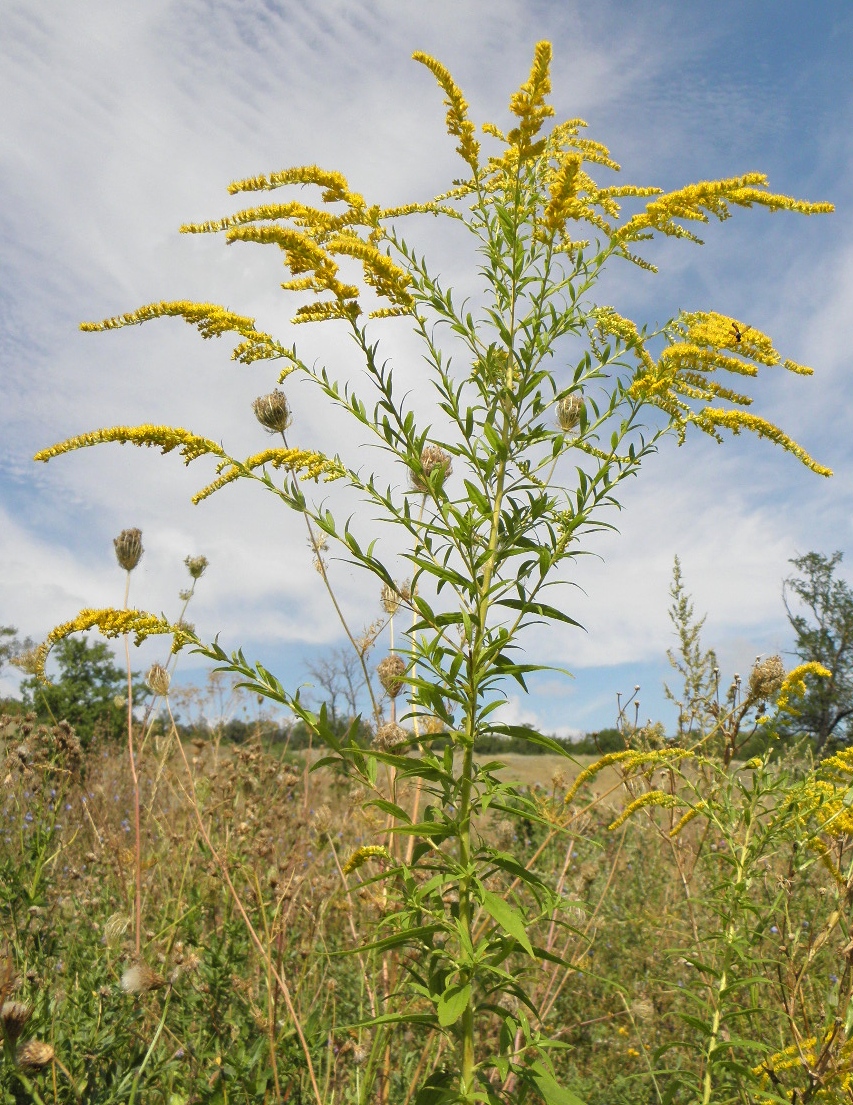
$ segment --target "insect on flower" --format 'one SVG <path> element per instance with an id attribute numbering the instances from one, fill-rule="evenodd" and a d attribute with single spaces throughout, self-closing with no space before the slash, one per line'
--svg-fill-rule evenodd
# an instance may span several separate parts
<path id="1" fill-rule="evenodd" d="M 732 321 L 731 325 L 731 329 L 733 333 L 735 344 L 739 344 L 743 341 L 744 337 L 750 328 L 746 327 L 742 331 L 736 322 Z"/>

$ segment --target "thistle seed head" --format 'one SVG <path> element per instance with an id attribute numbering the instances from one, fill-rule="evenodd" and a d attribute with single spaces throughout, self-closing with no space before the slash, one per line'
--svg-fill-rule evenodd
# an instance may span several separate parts
<path id="1" fill-rule="evenodd" d="M 425 494 L 429 491 L 428 479 L 433 473 L 438 472 L 440 477 L 440 483 L 452 473 L 451 456 L 437 445 L 427 445 L 421 453 L 422 476 L 420 473 L 411 472 L 411 481 L 413 489 Z"/>
<path id="2" fill-rule="evenodd" d="M 578 428 L 584 408 L 584 402 L 580 395 L 572 394 L 561 399 L 557 404 L 556 415 L 559 426 L 565 433 L 570 433 Z"/>
<path id="3" fill-rule="evenodd" d="M 209 563 L 206 557 L 202 555 L 197 557 L 187 556 L 184 562 L 192 578 L 195 580 L 199 579 L 204 573 Z"/>
<path id="4" fill-rule="evenodd" d="M 170 673 L 163 666 L 158 663 L 154 663 L 150 668 L 146 675 L 146 682 L 148 686 L 155 695 L 166 697 L 169 692 L 171 677 Z"/>
<path id="5" fill-rule="evenodd" d="M 6 1001 L 0 1010 L 0 1020 L 6 1039 L 12 1047 L 16 1044 L 23 1030 L 33 1011 L 32 1006 L 26 1003 L 17 1001 Z"/>
<path id="6" fill-rule="evenodd" d="M 283 433 L 291 423 L 291 414 L 288 402 L 284 393 L 277 389 L 266 395 L 258 397 L 252 404 L 254 413 L 259 423 L 270 433 Z"/>
<path id="7" fill-rule="evenodd" d="M 760 662 L 756 662 L 750 674 L 748 686 L 748 697 L 755 701 L 764 701 L 774 697 L 780 690 L 786 674 L 783 662 L 779 655 L 773 655 Z"/>
<path id="8" fill-rule="evenodd" d="M 388 695 L 393 699 L 397 697 L 403 688 L 402 676 L 407 668 L 405 662 L 400 656 L 392 654 L 384 658 L 378 665 L 376 669 L 380 682 Z"/>
<path id="9" fill-rule="evenodd" d="M 114 541 L 115 554 L 120 567 L 129 572 L 136 568 L 144 551 L 141 539 L 141 530 L 137 528 L 131 528 L 122 531 Z"/>
<path id="10" fill-rule="evenodd" d="M 162 987 L 165 983 L 165 979 L 147 965 L 144 961 L 140 960 L 127 968 L 123 973 L 120 984 L 123 991 L 134 994 L 139 993 L 146 993 Z"/>
<path id="11" fill-rule="evenodd" d="M 17 1053 L 17 1062 L 22 1068 L 35 1070 L 47 1066 L 54 1058 L 54 1048 L 49 1044 L 32 1038 L 26 1043 L 20 1046 Z"/>

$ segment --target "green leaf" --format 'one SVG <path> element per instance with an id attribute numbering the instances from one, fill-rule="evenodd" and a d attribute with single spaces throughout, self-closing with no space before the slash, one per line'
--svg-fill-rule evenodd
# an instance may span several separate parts
<path id="1" fill-rule="evenodd" d="M 502 898 L 490 891 L 483 889 L 480 894 L 482 905 L 499 927 L 516 940 L 530 956 L 534 956 L 533 949 L 528 937 L 523 916 Z"/>
<path id="2" fill-rule="evenodd" d="M 471 996 L 471 987 L 469 983 L 450 986 L 441 996 L 437 1004 L 437 1012 L 439 1024 L 443 1027 L 448 1027 L 456 1023 L 468 1006 Z"/>
<path id="3" fill-rule="evenodd" d="M 538 1089 L 547 1105 L 584 1105 L 583 1101 L 570 1091 L 560 1085 L 539 1061 L 532 1063 L 531 1074 Z"/>

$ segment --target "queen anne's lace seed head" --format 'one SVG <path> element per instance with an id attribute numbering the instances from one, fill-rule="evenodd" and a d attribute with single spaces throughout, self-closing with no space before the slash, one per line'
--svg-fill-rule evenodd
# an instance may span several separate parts
<path id="1" fill-rule="evenodd" d="M 254 400 L 253 409 L 258 422 L 271 433 L 280 433 L 287 429 L 291 421 L 291 414 L 287 398 L 283 392 L 277 389 L 267 395 L 261 396 Z"/>
<path id="2" fill-rule="evenodd" d="M 403 688 L 402 676 L 407 668 L 405 662 L 400 656 L 392 654 L 384 658 L 377 666 L 377 674 L 384 689 L 392 699 L 397 697 Z"/>
<path id="3" fill-rule="evenodd" d="M 141 540 L 141 530 L 137 528 L 130 528 L 122 531 L 118 537 L 114 539 L 114 545 L 117 560 L 120 566 L 127 571 L 132 571 L 138 564 L 144 551 Z"/>
<path id="4" fill-rule="evenodd" d="M 202 555 L 197 557 L 187 556 L 184 562 L 192 578 L 195 580 L 199 579 L 204 573 L 209 563 L 206 557 Z"/>
<path id="5" fill-rule="evenodd" d="M 171 677 L 167 669 L 158 663 L 154 663 L 150 668 L 146 676 L 146 683 L 154 694 L 165 697 L 169 692 Z"/>
<path id="6" fill-rule="evenodd" d="M 583 398 L 576 394 L 567 395 L 557 403 L 556 413 L 559 426 L 566 433 L 576 430 L 579 425 L 584 408 Z"/>
<path id="7" fill-rule="evenodd" d="M 437 445 L 428 445 L 423 450 L 420 457 L 423 474 L 411 472 L 411 482 L 414 489 L 425 494 L 429 491 L 428 480 L 435 472 L 439 472 L 442 481 L 452 473 L 451 456 Z"/>
<path id="8" fill-rule="evenodd" d="M 773 655 L 760 662 L 756 662 L 750 674 L 748 686 L 748 697 L 755 701 L 766 701 L 774 698 L 781 688 L 786 674 L 784 665 L 780 656 Z"/>
<path id="9" fill-rule="evenodd" d="M 394 722 L 389 722 L 378 727 L 372 742 L 374 748 L 383 752 L 391 751 L 405 743 L 408 738 L 408 734 L 401 726 Z"/>

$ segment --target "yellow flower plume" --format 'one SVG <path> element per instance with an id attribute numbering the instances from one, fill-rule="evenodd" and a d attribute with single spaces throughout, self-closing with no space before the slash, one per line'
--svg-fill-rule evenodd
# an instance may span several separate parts
<path id="1" fill-rule="evenodd" d="M 196 636 L 180 623 L 172 624 L 163 616 L 158 617 L 144 611 L 111 608 L 95 609 L 86 608 L 80 611 L 75 618 L 54 628 L 43 643 L 35 650 L 33 672 L 39 680 L 46 683 L 45 667 L 48 656 L 54 645 L 74 633 L 96 628 L 106 637 L 111 638 L 133 633 L 136 646 L 148 637 L 154 635 L 171 634 L 173 638 L 172 652 L 176 652 L 187 643 L 197 643 Z"/>

